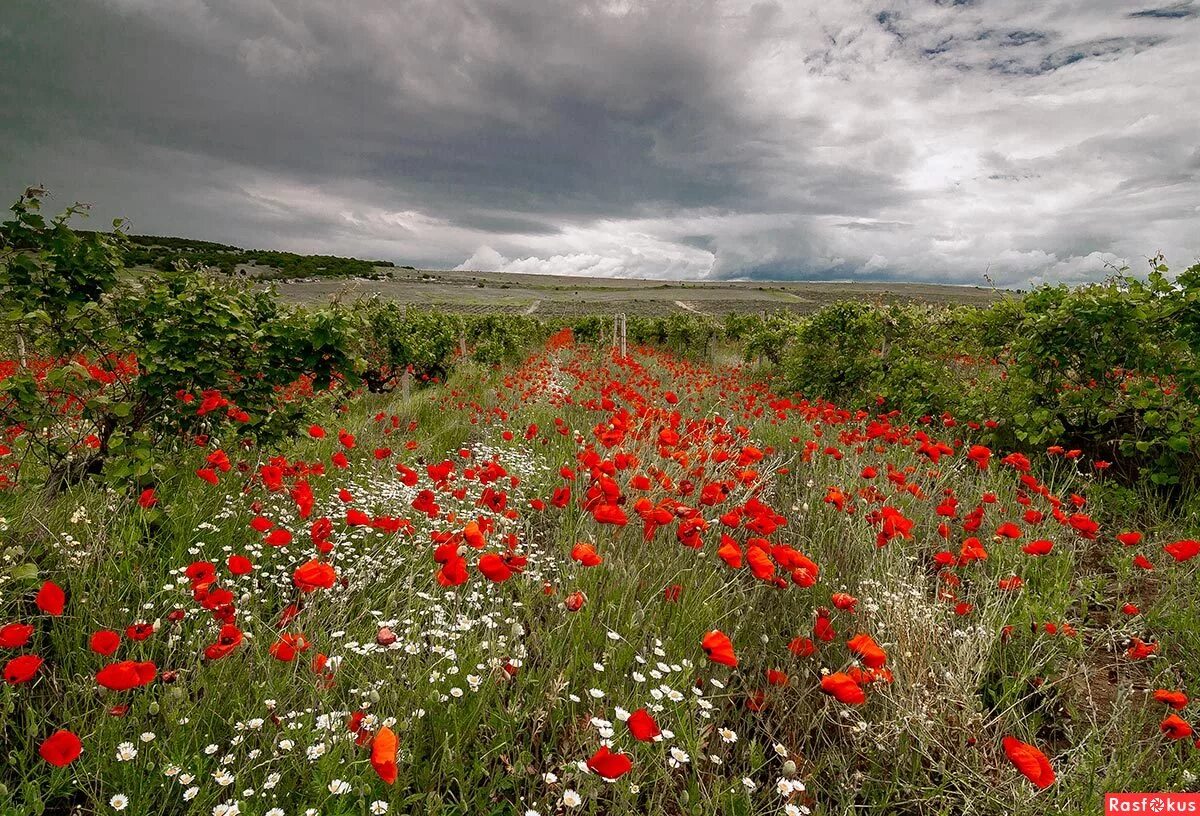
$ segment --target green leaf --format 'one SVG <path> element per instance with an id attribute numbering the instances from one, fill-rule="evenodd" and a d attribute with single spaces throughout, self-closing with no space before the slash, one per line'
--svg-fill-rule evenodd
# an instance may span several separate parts
<path id="1" fill-rule="evenodd" d="M 14 581 L 35 581 L 39 575 L 39 570 L 36 564 L 27 562 L 17 566 L 12 571 L 11 576 Z"/>

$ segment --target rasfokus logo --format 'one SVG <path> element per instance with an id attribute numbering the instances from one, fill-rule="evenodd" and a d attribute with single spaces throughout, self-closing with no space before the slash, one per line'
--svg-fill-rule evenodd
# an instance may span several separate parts
<path id="1" fill-rule="evenodd" d="M 1200 814 L 1200 793 L 1174 793 L 1161 792 L 1157 793 L 1108 793 L 1104 795 L 1105 807 L 1105 816 L 1112 816 L 1116 814 Z"/>

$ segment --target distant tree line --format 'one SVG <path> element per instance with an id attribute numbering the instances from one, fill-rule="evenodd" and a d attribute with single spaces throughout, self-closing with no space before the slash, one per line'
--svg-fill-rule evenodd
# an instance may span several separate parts
<path id="1" fill-rule="evenodd" d="M 382 277 L 377 267 L 395 267 L 392 261 L 366 260 L 327 255 L 305 255 L 284 251 L 249 249 L 214 242 L 185 238 L 143 235 L 127 235 L 124 242 L 124 264 L 128 267 L 150 267 L 167 273 L 180 266 L 214 268 L 225 274 L 234 275 L 240 267 L 252 266 L 254 277 L 266 279 L 287 279 L 313 277 L 336 278 L 348 277 L 377 278 Z"/>

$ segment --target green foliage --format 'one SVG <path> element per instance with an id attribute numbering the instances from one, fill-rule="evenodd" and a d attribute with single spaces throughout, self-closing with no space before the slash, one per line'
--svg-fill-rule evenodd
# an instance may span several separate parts
<path id="1" fill-rule="evenodd" d="M 1195 480 L 1200 447 L 1200 379 L 1194 329 L 1200 304 L 1200 286 L 1192 269 L 1173 284 L 1165 278 L 1166 266 L 1157 258 L 1146 282 L 1122 274 L 1106 282 L 1070 290 L 1065 287 L 1039 289 L 1027 296 L 1018 337 L 1011 343 L 1009 371 L 1015 396 L 1014 433 L 1019 441 L 1035 446 L 1059 442 L 1111 461 L 1130 479 L 1143 475 L 1157 485 L 1176 485 Z"/>
<path id="2" fill-rule="evenodd" d="M 772 364 L 777 365 L 782 361 L 783 355 L 790 345 L 796 326 L 796 320 L 790 313 L 777 311 L 761 319 L 756 319 L 745 334 L 744 356 L 747 361 L 758 358 L 764 358 Z"/>
<path id="3" fill-rule="evenodd" d="M 842 301 L 819 310 L 797 326 L 795 332 L 795 343 L 784 362 L 784 372 L 789 382 L 798 390 L 837 402 L 860 401 L 870 393 L 882 369 L 884 326 L 883 313 L 871 306 L 860 302 Z"/>
<path id="4" fill-rule="evenodd" d="M 471 358 L 483 364 L 491 365 L 518 360 L 534 345 L 544 340 L 547 335 L 546 328 L 540 321 L 532 316 L 504 314 L 470 315 L 464 319 L 464 334 Z"/>
<path id="5" fill-rule="evenodd" d="M 126 265 L 150 267 L 166 272 L 174 269 L 179 265 L 192 268 L 201 267 L 219 270 L 226 274 L 232 274 L 241 266 L 254 267 L 255 277 L 271 279 L 310 277 L 379 277 L 376 267 L 394 267 L 393 262 L 322 255 L 302 255 L 290 252 L 247 249 L 216 243 L 191 239 L 149 236 L 126 236 L 123 240 L 123 260 Z M 87 233 L 89 237 L 97 234 Z"/>
<path id="6" fill-rule="evenodd" d="M 571 322 L 570 327 L 577 342 L 592 344 L 597 343 L 606 338 L 611 338 L 612 324 L 612 319 L 596 315 L 587 315 L 578 318 Z"/>
<path id="7" fill-rule="evenodd" d="M 368 363 L 363 377 L 372 392 L 385 392 L 393 389 L 406 370 L 421 382 L 443 378 L 452 365 L 462 327 L 461 318 L 441 312 L 402 306 L 375 298 L 356 304 L 355 310 L 364 323 L 365 353 Z"/>
<path id="8" fill-rule="evenodd" d="M 288 434 L 303 415 L 305 401 L 288 398 L 326 387 L 357 369 L 356 323 L 337 307 L 314 310 L 284 307 L 271 291 L 263 291 L 192 268 L 134 280 L 123 274 L 121 237 L 73 231 L 67 221 L 82 210 L 74 206 L 48 223 L 38 214 L 41 191 L 31 190 L 12 207 L 16 216 L 0 230 L 0 302 L 7 327 L 18 341 L 18 368 L 0 383 L 0 426 L 16 434 L 55 488 L 98 474 L 116 482 L 142 484 L 161 478 L 170 461 L 162 452 L 187 445 L 194 434 L 230 432 L 262 442 L 276 441 Z"/>
<path id="9" fill-rule="evenodd" d="M 730 312 L 726 316 L 722 327 L 725 339 L 734 342 L 743 342 L 761 325 L 762 319 L 755 315 L 737 312 Z"/>
<path id="10" fill-rule="evenodd" d="M 706 355 L 711 340 L 718 335 L 719 327 L 711 318 L 694 313 L 674 312 L 664 317 L 628 316 L 626 330 L 628 343 L 632 345 L 647 345 L 665 348 L 680 356 L 695 357 Z"/>
<path id="11" fill-rule="evenodd" d="M 1112 464 L 1113 472 L 1128 484 L 1140 480 L 1178 492 L 1195 486 L 1200 466 L 1200 267 L 1193 267 L 1170 282 L 1165 264 L 1158 257 L 1145 281 L 1122 273 L 1105 282 L 1075 288 L 1043 286 L 1019 299 L 1005 298 L 987 308 L 957 307 L 875 306 L 858 302 L 837 302 L 799 320 L 781 314 L 751 329 L 746 340 L 747 359 L 760 354 L 777 363 L 788 387 L 809 396 L 826 398 L 849 407 L 898 409 L 913 417 L 946 413 L 968 420 L 996 419 L 989 435 L 998 445 L 1034 451 L 1055 443 Z"/>
<path id="12" fill-rule="evenodd" d="M 114 222 L 115 232 L 110 235 L 75 233 L 67 223 L 71 218 L 86 212 L 84 205 L 76 204 L 48 221 L 41 215 L 41 200 L 46 191 L 29 187 L 12 206 L 13 217 L 0 225 L 0 289 L 3 293 L 4 318 L 8 329 L 23 344 L 27 335 L 38 334 L 48 353 L 57 356 L 70 351 L 72 332 L 89 330 L 96 319 L 95 308 L 98 301 L 116 286 L 122 267 L 120 256 L 124 240 L 118 222 Z"/>

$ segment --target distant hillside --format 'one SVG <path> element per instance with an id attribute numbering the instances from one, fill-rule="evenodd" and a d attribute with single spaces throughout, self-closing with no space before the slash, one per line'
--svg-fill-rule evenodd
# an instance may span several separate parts
<path id="1" fill-rule="evenodd" d="M 170 270 L 179 260 L 265 281 L 280 281 L 279 292 L 285 299 L 300 303 L 376 295 L 390 301 L 457 312 L 478 313 L 510 312 L 558 319 L 586 314 L 626 314 L 657 317 L 679 312 L 721 317 L 731 313 L 764 315 L 781 310 L 798 314 L 809 313 L 840 299 L 879 303 L 963 304 L 985 306 L 1005 294 L 991 287 L 892 282 L 823 281 L 674 281 L 452 270 L 424 270 L 383 261 L 246 248 L 198 239 L 145 235 L 129 235 L 125 261 L 128 267 Z"/>
<path id="2" fill-rule="evenodd" d="M 382 278 L 387 275 L 378 268 L 393 268 L 393 262 L 324 255 L 305 255 L 289 252 L 245 248 L 197 239 L 144 235 L 129 235 L 125 263 L 131 267 L 150 267 L 167 271 L 178 261 L 218 268 L 229 275 L 240 272 L 264 279 L 327 278 Z"/>

